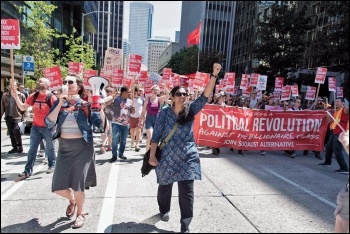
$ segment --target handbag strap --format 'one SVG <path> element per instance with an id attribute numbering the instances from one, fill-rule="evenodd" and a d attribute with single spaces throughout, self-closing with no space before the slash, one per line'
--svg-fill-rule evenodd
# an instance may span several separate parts
<path id="1" fill-rule="evenodd" d="M 177 122 L 171 131 L 165 139 L 165 141 L 164 139 L 160 145 L 159 144 L 159 149 L 162 150 L 162 149 L 167 143 L 173 135 L 175 132 L 178 126 L 178 124 Z"/>

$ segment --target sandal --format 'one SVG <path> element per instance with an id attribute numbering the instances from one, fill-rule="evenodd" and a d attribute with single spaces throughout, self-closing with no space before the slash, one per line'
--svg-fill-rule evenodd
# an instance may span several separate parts
<path id="1" fill-rule="evenodd" d="M 87 213 L 83 214 L 81 214 L 77 216 L 76 220 L 75 220 L 73 225 L 71 227 L 74 229 L 81 228 L 84 224 L 85 220 L 85 216 L 89 214 Z"/>
<path id="2" fill-rule="evenodd" d="M 70 203 L 67 208 L 66 211 L 66 215 L 69 219 L 70 218 L 73 216 L 75 212 L 76 204 L 75 202 L 71 202 L 70 200 Z"/>

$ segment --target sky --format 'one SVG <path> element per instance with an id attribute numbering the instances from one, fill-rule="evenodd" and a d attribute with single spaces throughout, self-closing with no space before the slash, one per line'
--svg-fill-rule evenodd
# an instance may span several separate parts
<path id="1" fill-rule="evenodd" d="M 156 37 L 154 36 L 170 37 L 171 41 L 175 41 L 175 31 L 180 31 L 181 11 L 182 1 L 146 1 L 154 6 L 152 37 Z M 124 11 L 123 38 L 128 40 L 129 32 L 129 26 L 130 4 L 131 1 L 124 1 Z M 141 1 L 133 1 L 136 2 L 143 2 Z"/>

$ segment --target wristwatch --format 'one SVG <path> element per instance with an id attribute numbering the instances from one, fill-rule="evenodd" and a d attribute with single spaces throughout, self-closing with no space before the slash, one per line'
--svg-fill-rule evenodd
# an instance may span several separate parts
<path id="1" fill-rule="evenodd" d="M 217 76 L 212 73 L 211 72 L 211 76 L 212 76 L 216 79 L 219 77 Z"/>

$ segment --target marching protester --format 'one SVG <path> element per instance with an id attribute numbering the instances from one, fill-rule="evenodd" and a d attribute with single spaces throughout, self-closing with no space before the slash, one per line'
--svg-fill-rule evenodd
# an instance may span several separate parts
<path id="1" fill-rule="evenodd" d="M 348 180 L 346 184 L 341 190 L 338 194 L 337 199 L 337 205 L 338 205 L 334 213 L 335 215 L 336 220 L 335 222 L 334 233 L 349 233 L 349 177 Z M 339 136 L 339 140 L 343 146 L 347 154 L 349 155 L 349 124 L 348 122 L 346 132 L 342 132 Z"/>
<path id="2" fill-rule="evenodd" d="M 19 91 L 24 94 L 26 100 L 29 96 L 29 93 L 23 88 L 25 88 L 24 85 L 21 84 L 19 87 Z"/>
<path id="3" fill-rule="evenodd" d="M 171 107 L 162 109 L 159 113 L 155 126 L 151 142 L 151 149 L 149 163 L 156 167 L 157 182 L 159 184 L 157 197 L 160 213 L 161 220 L 168 221 L 170 209 L 173 183 L 178 182 L 180 213 L 181 232 L 189 232 L 189 226 L 192 220 L 193 216 L 194 188 L 194 180 L 201 180 L 200 160 L 193 133 L 193 126 L 194 116 L 203 108 L 207 101 L 215 86 L 217 76 L 221 69 L 221 64 L 214 63 L 210 80 L 203 93 L 194 101 L 188 104 L 188 92 L 184 87 L 180 86 L 174 87 L 171 92 L 171 96 L 173 103 Z M 159 163 L 155 156 L 156 150 L 158 143 L 165 139 L 175 125 L 177 128 L 174 134 L 161 151 L 161 158 Z"/>
<path id="4" fill-rule="evenodd" d="M 130 115 L 130 128 L 131 144 L 131 148 L 135 147 L 135 151 L 138 152 L 140 151 L 139 142 L 140 144 L 141 129 L 138 124 L 142 112 L 144 100 L 144 98 L 142 98 L 143 89 L 139 88 L 140 87 L 135 87 L 134 92 L 134 96 L 133 105 L 135 108 L 135 113 L 131 114 Z"/>
<path id="5" fill-rule="evenodd" d="M 9 84 L 9 90 L 16 90 L 15 92 L 11 93 L 10 91 L 4 93 L 1 99 L 1 119 L 5 113 L 5 118 L 6 124 L 11 141 L 12 149 L 8 152 L 9 154 L 16 153 L 22 153 L 23 151 L 22 139 L 20 129 L 18 124 L 22 121 L 23 116 L 24 112 L 20 109 L 15 100 L 15 96 L 23 102 L 25 102 L 25 97 L 23 93 L 17 91 L 17 84 L 18 85 L 16 80 L 14 80 L 12 88 Z"/>
<path id="6" fill-rule="evenodd" d="M 113 108 L 112 103 L 114 99 L 113 97 L 111 100 L 105 103 L 105 105 L 104 112 L 107 120 L 106 129 L 104 133 L 101 133 L 101 146 L 100 151 L 101 153 L 105 153 L 107 151 L 111 151 L 112 149 L 112 126 L 113 112 Z M 105 91 L 107 96 L 113 96 L 114 89 L 111 87 L 107 87 Z M 107 143 L 107 149 L 105 148 L 106 146 Z"/>
<path id="7" fill-rule="evenodd" d="M 92 112 L 90 109 L 90 104 L 82 99 L 81 96 L 84 91 L 83 81 L 77 76 L 68 75 L 65 80 L 68 84 L 68 92 L 60 94 L 59 99 L 55 102 L 45 120 L 48 129 L 53 129 L 56 125 L 56 130 L 53 137 L 54 139 L 59 138 L 59 147 L 56 168 L 54 172 L 52 183 L 52 192 L 69 200 L 69 204 L 66 210 L 66 217 L 71 218 L 76 213 L 76 219 L 71 228 L 79 228 L 84 225 L 86 213 L 82 212 L 85 198 L 85 189 L 96 186 L 95 156 L 93 140 L 93 126 L 102 129 L 104 125 L 105 117 L 102 104 L 101 111 Z"/>
<path id="8" fill-rule="evenodd" d="M 50 92 L 49 89 L 51 82 L 46 78 L 40 78 L 37 83 L 37 92 L 31 94 L 28 98 L 24 103 L 20 100 L 18 96 L 14 97 L 18 107 L 23 111 L 27 110 L 32 105 L 34 114 L 33 119 L 33 125 L 31 129 L 30 136 L 30 148 L 28 152 L 28 156 L 27 162 L 25 166 L 24 172 L 18 175 L 19 177 L 26 178 L 30 177 L 32 175 L 38 149 L 41 142 L 44 138 L 46 144 L 45 147 L 45 151 L 48 157 L 48 168 L 46 173 L 52 173 L 55 167 L 56 159 L 56 153 L 54 147 L 52 136 L 52 129 L 48 129 L 45 124 L 44 120 L 46 116 L 49 112 L 50 108 L 57 99 L 57 97 Z M 12 89 L 12 93 L 16 92 Z"/>
<path id="9" fill-rule="evenodd" d="M 135 108 L 132 108 L 132 101 L 128 97 L 131 92 L 127 86 L 123 86 L 120 91 L 120 95 L 115 98 L 112 104 L 113 115 L 112 124 L 112 158 L 108 161 L 111 163 L 115 162 L 119 158 L 124 160 L 128 159 L 124 155 L 125 148 L 126 146 L 126 142 L 129 130 L 130 114 L 135 112 Z"/>
<path id="10" fill-rule="evenodd" d="M 152 135 L 157 116 L 158 113 L 161 108 L 162 103 L 168 100 L 169 96 L 169 91 L 164 84 L 165 94 L 164 96 L 158 97 L 159 91 L 160 93 L 160 87 L 157 85 L 155 85 L 151 87 L 152 93 L 149 97 L 147 97 L 143 105 L 143 109 L 139 120 L 139 127 L 143 126 L 145 120 L 145 126 L 147 134 L 146 147 L 146 152 L 150 147 L 150 142 Z"/>
<path id="11" fill-rule="evenodd" d="M 331 133 L 329 137 L 328 141 L 326 145 L 326 150 L 325 161 L 318 165 L 326 166 L 330 166 L 332 162 L 332 158 L 333 152 L 335 156 L 340 168 L 334 171 L 337 173 L 348 173 L 348 167 L 343 154 L 342 149 L 342 145 L 338 139 L 340 134 L 343 130 L 335 123 L 331 117 L 327 115 L 327 121 L 332 124 L 330 126 Z M 344 106 L 344 98 L 337 98 L 335 101 L 335 106 L 336 110 L 333 116 L 336 121 L 345 129 L 349 121 L 349 107 Z"/>

